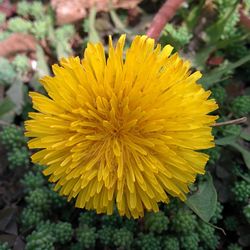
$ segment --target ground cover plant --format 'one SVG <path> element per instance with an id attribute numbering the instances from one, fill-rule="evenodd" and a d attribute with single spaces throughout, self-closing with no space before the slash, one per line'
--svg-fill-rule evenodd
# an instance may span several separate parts
<path id="1" fill-rule="evenodd" d="M 249 87 L 250 47 L 250 1 L 224 0 L 181 1 L 177 0 L 89 1 L 85 0 L 73 1 L 54 0 L 48 1 L 20 1 L 0 0 L 0 182 L 0 249 L 24 249 L 31 250 L 70 249 L 74 250 L 89 249 L 198 250 L 226 249 L 231 250 L 250 249 L 250 154 L 249 149 L 250 133 L 249 129 L 250 97 Z M 34 151 L 28 148 L 24 123 L 28 118 L 28 113 L 34 111 L 28 93 L 33 90 L 46 96 L 46 91 L 38 80 L 46 75 L 52 75 L 51 66 L 63 57 L 82 56 L 88 42 L 101 42 L 104 46 L 104 52 L 108 53 L 109 35 L 112 35 L 114 45 L 122 34 L 126 34 L 125 49 L 129 48 L 135 36 L 146 34 L 159 42 L 163 46 L 170 44 L 181 57 L 191 62 L 193 72 L 200 70 L 203 75 L 199 82 L 205 90 L 210 90 L 219 107 L 210 115 L 218 115 L 217 123 L 213 128 L 216 147 L 202 151 L 210 156 L 205 175 L 198 174 L 195 182 L 189 186 L 191 191 L 184 202 L 176 198 L 170 198 L 169 204 L 159 203 L 159 212 L 146 212 L 143 217 L 136 219 L 119 216 L 119 209 L 115 208 L 112 215 L 98 214 L 93 210 L 76 208 L 74 200 L 69 201 L 53 190 L 55 185 L 42 173 L 45 168 L 42 164 L 32 163 L 30 158 Z"/>

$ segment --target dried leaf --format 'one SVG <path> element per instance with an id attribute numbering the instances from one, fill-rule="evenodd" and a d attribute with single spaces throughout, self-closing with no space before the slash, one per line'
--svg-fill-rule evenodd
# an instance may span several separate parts
<path id="1" fill-rule="evenodd" d="M 51 0 L 51 4 L 53 9 L 55 10 L 56 14 L 57 23 L 60 25 L 67 23 L 70 23 L 75 22 L 81 19 L 87 15 L 87 10 L 95 6 L 98 11 L 108 11 L 109 9 L 110 4 L 110 0 Z M 141 0 L 129 0 L 131 1 L 123 0 L 111 0 L 111 4 L 113 8 L 118 8 L 131 9 L 136 7 Z"/>
<path id="2" fill-rule="evenodd" d="M 35 51 L 36 49 L 36 41 L 34 37 L 30 35 L 18 33 L 14 33 L 11 35 L 6 39 L 0 42 L 0 56 L 5 57 L 18 53 L 23 52 Z"/>

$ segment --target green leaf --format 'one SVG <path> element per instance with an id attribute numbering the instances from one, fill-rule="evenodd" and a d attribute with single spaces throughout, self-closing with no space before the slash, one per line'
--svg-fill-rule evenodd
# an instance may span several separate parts
<path id="1" fill-rule="evenodd" d="M 231 17 L 234 12 L 236 8 L 238 3 L 237 4 L 237 0 L 236 3 L 230 8 L 225 12 L 224 16 L 207 28 L 206 33 L 208 37 L 208 42 L 213 43 L 217 42 L 220 39 L 221 35 L 223 32 L 226 24 Z"/>
<path id="2" fill-rule="evenodd" d="M 37 62 L 37 66 L 39 78 L 44 76 L 46 75 L 50 75 L 50 71 L 48 66 L 47 64 L 47 60 L 46 60 L 44 52 L 41 46 L 37 45 L 36 50 Z"/>
<path id="3" fill-rule="evenodd" d="M 241 131 L 240 137 L 245 140 L 248 141 L 250 141 L 250 134 L 244 131 L 242 133 Z"/>
<path id="4" fill-rule="evenodd" d="M 245 34 L 245 35 L 238 36 L 240 35 L 235 35 L 235 37 L 231 37 L 230 39 L 219 40 L 218 42 L 211 44 L 206 45 L 204 48 L 199 50 L 194 56 L 193 61 L 192 59 L 193 66 L 201 70 L 204 70 L 206 67 L 206 63 L 211 53 L 212 53 L 219 49 L 222 49 L 230 45 L 231 44 L 238 43 L 245 40 L 249 37 L 249 34 Z"/>
<path id="5" fill-rule="evenodd" d="M 115 26 L 118 30 L 119 31 L 121 32 L 119 33 L 123 33 L 130 34 L 131 32 L 132 31 L 128 30 L 120 19 L 118 15 L 117 15 L 115 11 L 111 6 L 109 12 L 112 20 L 115 25 Z"/>
<path id="6" fill-rule="evenodd" d="M 206 74 L 204 76 L 199 82 L 201 82 L 205 88 L 209 88 L 214 84 L 221 81 L 223 76 L 227 75 L 227 73 L 236 68 L 244 64 L 249 61 L 250 61 L 250 55 L 246 55 L 246 56 L 237 61 L 232 63 L 230 62 L 225 65 L 226 64 L 222 64 L 218 67 Z"/>
<path id="7" fill-rule="evenodd" d="M 188 28 L 190 32 L 196 27 L 198 20 L 199 22 L 201 12 L 205 2 L 205 0 L 201 0 L 198 5 L 193 7 L 190 11 L 187 17 L 186 18 L 186 23 Z"/>
<path id="8" fill-rule="evenodd" d="M 215 144 L 221 146 L 223 146 L 230 145 L 230 144 L 235 142 L 236 141 L 238 137 L 233 135 L 225 137 L 224 137 L 220 139 L 215 140 Z"/>
<path id="9" fill-rule="evenodd" d="M 200 217 L 203 221 L 208 222 L 214 214 L 215 212 L 217 201 L 217 193 L 215 187 L 214 187 L 212 178 L 211 174 L 207 174 L 207 181 L 199 185 L 198 190 L 198 191 L 187 198 L 186 204 L 191 210 Z"/>
<path id="10" fill-rule="evenodd" d="M 11 98 L 6 97 L 8 98 L 6 98 L 2 101 L 0 103 L 0 117 L 1 117 L 10 111 L 15 107 L 15 104 L 9 99 Z"/>
<path id="11" fill-rule="evenodd" d="M 216 145 L 226 146 L 227 145 L 232 147 L 238 151 L 239 152 L 240 152 L 247 167 L 250 169 L 250 152 L 242 146 L 235 141 L 239 138 L 236 136 L 229 136 L 219 139 L 215 140 Z"/>
<path id="12" fill-rule="evenodd" d="M 236 136 L 229 136 L 215 140 L 215 144 L 218 145 L 222 146 L 229 145 L 230 145 L 230 144 L 235 142 L 237 138 Z"/>
<path id="13" fill-rule="evenodd" d="M 15 110 L 14 108 L 15 113 L 20 114 L 22 112 L 22 108 L 24 104 L 24 99 L 23 86 L 23 82 L 19 80 L 15 80 L 17 81 L 13 84 L 11 86 L 8 90 L 7 93 L 7 95 L 10 99 L 15 105 Z"/>
<path id="14" fill-rule="evenodd" d="M 88 38 L 89 42 L 96 43 L 100 41 L 100 38 L 96 30 L 95 25 L 96 12 L 97 12 L 95 7 L 93 7 L 90 9 L 89 20 L 89 29 Z"/>
<path id="15" fill-rule="evenodd" d="M 240 152 L 243 158 L 245 163 L 249 170 L 250 168 L 250 152 L 244 148 L 244 147 L 239 144 L 235 142 L 233 143 L 228 144 L 233 147 L 238 151 Z"/>
<path id="16" fill-rule="evenodd" d="M 56 51 L 58 60 L 60 60 L 62 58 L 66 58 L 73 54 L 72 50 L 69 43 L 66 41 L 57 41 L 56 44 Z"/>

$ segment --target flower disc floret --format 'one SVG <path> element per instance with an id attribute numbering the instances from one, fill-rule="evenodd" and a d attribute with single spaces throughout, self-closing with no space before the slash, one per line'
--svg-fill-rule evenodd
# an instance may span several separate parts
<path id="1" fill-rule="evenodd" d="M 196 81 L 201 77 L 201 72 L 190 73 L 190 63 L 181 59 L 177 53 L 170 55 L 173 48 L 169 45 L 165 46 L 162 50 L 159 44 L 155 47 L 154 40 L 144 36 L 136 36 L 124 56 L 123 49 L 126 37 L 122 35 L 114 48 L 110 37 L 108 57 L 106 58 L 104 48 L 100 43 L 96 44 L 89 43 L 85 51 L 83 60 L 76 58 L 61 59 L 60 65 L 53 65 L 54 77 L 47 76 L 40 80 L 48 93 L 48 97 L 38 93 L 31 93 L 34 108 L 38 111 L 29 114 L 31 120 L 26 122 L 26 136 L 34 138 L 29 141 L 29 147 L 41 150 L 32 156 L 33 162 L 48 166 L 44 171 L 44 175 L 50 175 L 50 182 L 57 182 L 55 189 L 60 190 L 60 194 L 67 196 L 69 200 L 76 197 L 76 206 L 80 208 L 94 209 L 99 213 L 112 214 L 115 202 L 120 215 L 137 218 L 144 215 L 144 211 L 159 211 L 158 202 L 168 203 L 170 195 L 185 200 L 185 194 L 189 192 L 188 185 L 194 181 L 197 174 L 203 174 L 205 165 L 208 159 L 207 155 L 197 151 L 215 146 L 211 132 L 211 125 L 215 122 L 216 116 L 207 115 L 216 109 L 217 105 L 213 99 L 208 100 L 211 93 L 203 89 Z"/>

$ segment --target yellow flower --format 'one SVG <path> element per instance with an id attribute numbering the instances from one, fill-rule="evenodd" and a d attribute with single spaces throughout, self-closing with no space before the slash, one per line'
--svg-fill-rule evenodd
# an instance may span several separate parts
<path id="1" fill-rule="evenodd" d="M 110 39 L 107 59 L 102 44 L 88 44 L 82 62 L 78 57 L 74 58 L 62 59 L 60 65 L 53 65 L 54 77 L 47 76 L 40 80 L 50 97 L 37 93 L 31 93 L 34 109 L 38 110 L 29 114 L 31 120 L 26 121 L 26 136 L 34 138 L 29 141 L 29 149 L 41 149 L 32 156 L 33 162 L 48 166 L 44 171 L 44 175 L 50 175 L 50 181 L 57 183 L 55 189 L 70 199 L 76 198 L 76 207 L 90 209 L 94 209 L 99 213 L 105 213 L 112 214 L 115 203 L 120 214 L 130 217 L 137 218 L 144 215 L 144 210 L 158 211 L 158 202 L 169 203 L 169 195 L 185 200 L 185 194 L 189 191 L 188 185 L 194 181 L 197 174 L 203 174 L 205 165 L 208 159 L 207 155 L 196 150 L 206 149 L 214 146 L 213 137 L 211 133 L 211 125 L 216 121 L 216 116 L 207 115 L 218 107 L 214 100 L 207 100 L 211 93 L 195 82 L 201 77 L 201 72 L 190 73 L 190 63 L 181 59 L 177 53 L 171 56 L 172 47 L 168 45 L 161 49 L 159 44 L 155 47 L 154 40 L 144 36 L 136 36 L 123 58 L 123 49 L 126 35 L 122 35 L 114 48 Z"/>

